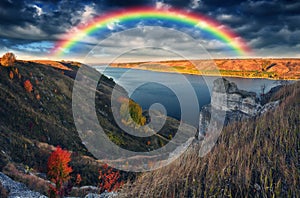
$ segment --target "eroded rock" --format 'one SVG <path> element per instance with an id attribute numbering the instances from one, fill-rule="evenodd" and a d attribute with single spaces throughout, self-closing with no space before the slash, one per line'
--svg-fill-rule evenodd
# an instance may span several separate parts
<path id="1" fill-rule="evenodd" d="M 220 122 L 224 122 L 224 126 L 233 121 L 239 121 L 260 115 L 266 112 L 275 108 L 279 105 L 279 101 L 272 102 L 262 105 L 256 93 L 238 89 L 237 85 L 235 83 L 231 82 L 224 78 L 220 78 L 214 81 L 214 86 L 212 91 L 211 104 L 203 106 L 201 109 L 199 119 L 199 129 L 198 138 L 201 139 L 208 133 L 209 133 L 208 128 L 210 123 L 212 119 Z"/>

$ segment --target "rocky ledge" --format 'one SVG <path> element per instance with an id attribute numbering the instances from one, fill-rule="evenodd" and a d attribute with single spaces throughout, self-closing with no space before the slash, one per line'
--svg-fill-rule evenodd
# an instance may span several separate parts
<path id="1" fill-rule="evenodd" d="M 211 100 L 211 104 L 203 106 L 200 111 L 199 124 L 199 131 L 198 138 L 201 140 L 208 133 L 208 127 L 210 123 L 212 115 L 214 116 L 214 120 L 218 120 L 226 125 L 231 122 L 235 121 L 239 121 L 260 115 L 268 111 L 273 109 L 279 105 L 279 101 L 272 102 L 262 105 L 260 100 L 254 92 L 250 92 L 238 89 L 237 85 L 235 83 L 231 82 L 224 78 L 220 78 L 214 81 Z M 214 115 L 211 114 L 214 112 Z"/>
<path id="2" fill-rule="evenodd" d="M 25 184 L 18 182 L 15 181 L 6 175 L 4 173 L 0 172 L 0 184 L 7 190 L 8 194 L 8 198 L 46 198 L 48 197 L 37 192 L 31 191 Z M 112 198 L 117 196 L 117 193 L 115 192 L 105 192 L 101 194 L 91 193 L 90 193 L 85 196 L 85 198 Z M 81 189 L 85 189 L 83 188 L 89 189 L 93 189 L 93 188 L 97 189 L 97 187 L 87 186 L 83 186 L 85 187 L 81 187 Z M 1 196 L 0 194 L 0 198 L 2 198 Z M 75 198 L 77 197 L 72 197 Z"/>

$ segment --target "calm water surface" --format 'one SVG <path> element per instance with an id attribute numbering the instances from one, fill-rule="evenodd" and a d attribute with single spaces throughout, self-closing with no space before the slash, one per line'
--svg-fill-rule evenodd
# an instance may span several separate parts
<path id="1" fill-rule="evenodd" d="M 131 98 L 142 106 L 143 110 L 149 109 L 150 106 L 155 103 L 159 103 L 164 106 L 169 116 L 180 119 L 181 115 L 181 111 L 178 99 L 176 95 L 184 94 L 184 96 L 189 95 L 189 88 L 191 85 L 197 97 L 199 108 L 210 103 L 210 91 L 212 88 L 212 83 L 217 77 L 206 77 L 194 75 L 190 75 L 170 73 L 166 73 L 122 68 L 116 68 L 101 66 L 97 66 L 96 69 L 107 76 L 114 79 L 115 82 L 125 88 Z M 236 83 L 239 89 L 255 92 L 259 95 L 261 92 L 261 88 L 263 85 L 266 87 L 265 92 L 269 91 L 273 87 L 279 85 L 280 81 L 265 79 L 253 79 L 226 77 L 228 80 Z M 189 118 L 187 122 L 197 125 L 198 118 Z M 189 110 L 195 109 L 195 104 L 191 102 L 191 105 L 188 105 Z M 169 88 L 173 86 L 177 88 L 177 94 Z"/>

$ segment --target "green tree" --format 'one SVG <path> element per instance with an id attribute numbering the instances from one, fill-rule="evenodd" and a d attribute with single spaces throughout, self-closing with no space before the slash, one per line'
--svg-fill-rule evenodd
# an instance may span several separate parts
<path id="1" fill-rule="evenodd" d="M 145 124 L 146 120 L 146 119 L 142 114 L 142 108 L 138 104 L 131 100 L 128 101 L 130 102 L 126 102 L 122 103 L 122 104 L 120 108 L 120 112 L 121 118 L 128 122 L 129 118 L 129 114 L 130 115 L 131 118 L 134 122 L 143 126 Z M 129 113 L 128 115 L 128 111 Z"/>

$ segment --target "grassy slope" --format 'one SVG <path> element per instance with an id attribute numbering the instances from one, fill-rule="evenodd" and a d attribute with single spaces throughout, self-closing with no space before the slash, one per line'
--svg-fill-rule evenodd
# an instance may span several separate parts
<path id="1" fill-rule="evenodd" d="M 81 142 L 74 124 L 72 110 L 72 90 L 74 79 L 73 79 L 80 64 L 74 62 L 32 61 L 18 61 L 13 68 L 9 67 L 0 67 L 0 166 L 1 170 L 8 162 L 21 163 L 42 172 L 46 172 L 46 165 L 47 159 L 54 146 L 59 145 L 71 151 L 74 151 L 72 163 L 74 174 L 81 173 L 83 177 L 83 184 L 97 184 L 97 172 L 101 164 L 94 159 L 92 157 Z M 113 88 L 117 85 L 110 79 L 103 77 L 101 83 L 98 87 L 96 95 L 96 108 L 104 109 L 107 117 L 97 113 L 98 119 L 104 128 L 106 132 L 115 142 L 123 147 L 128 149 L 145 151 L 152 148 L 159 147 L 167 141 L 156 136 L 147 138 L 142 141 L 126 134 L 115 124 L 110 107 L 110 95 Z M 175 132 L 178 124 L 176 120 L 169 119 L 169 124 L 165 126 L 163 136 L 167 137 Z M 30 93 L 26 92 L 23 86 L 24 80 L 30 80 L 33 86 L 33 91 Z M 17 68 L 20 76 L 15 74 L 13 79 L 9 79 L 9 73 Z M 36 94 L 40 94 L 40 100 L 36 99 Z M 151 145 L 147 145 L 147 141 L 151 141 Z M 103 107 L 107 104 L 107 108 Z"/>
<path id="2" fill-rule="evenodd" d="M 52 65 L 46 65 L 38 63 L 18 61 L 13 68 L 18 68 L 20 78 L 16 74 L 12 80 L 7 77 L 12 68 L 8 68 L 0 67 L 0 102 L 1 106 L 0 111 L 0 147 L 1 151 L 0 164 L 2 169 L 9 162 L 21 163 L 42 172 L 46 172 L 46 162 L 52 147 L 51 146 L 61 145 L 62 147 L 72 151 L 76 151 L 81 155 L 89 155 L 84 146 L 82 145 L 73 122 L 71 104 L 71 93 L 73 80 L 64 74 L 64 70 L 53 69 Z M 23 83 L 26 80 L 30 80 L 33 86 L 33 92 L 29 93 L 24 90 Z M 94 174 L 95 169 L 90 166 L 91 170 L 88 174 Z M 87 163 L 87 161 L 79 160 L 73 163 Z M 40 100 L 35 99 L 37 94 L 41 96 Z M 85 181 L 91 181 L 92 176 Z M 48 146 L 40 146 L 44 143 Z M 95 161 L 91 158 L 90 160 Z"/>
<path id="3" fill-rule="evenodd" d="M 299 185 L 300 187 L 300 81 L 292 85 L 284 87 L 275 94 L 269 97 L 271 101 L 279 99 L 283 101 L 275 111 L 269 112 L 253 120 L 246 121 L 242 123 L 234 123 L 226 127 L 219 138 L 217 143 L 211 152 L 203 158 L 198 157 L 198 148 L 192 149 L 170 165 L 156 171 L 143 174 L 134 184 L 128 184 L 127 188 L 124 188 L 121 195 L 125 197 L 205 197 L 209 196 L 226 197 L 285 197 L 290 196 L 294 197 L 299 196 L 300 192 Z"/>

